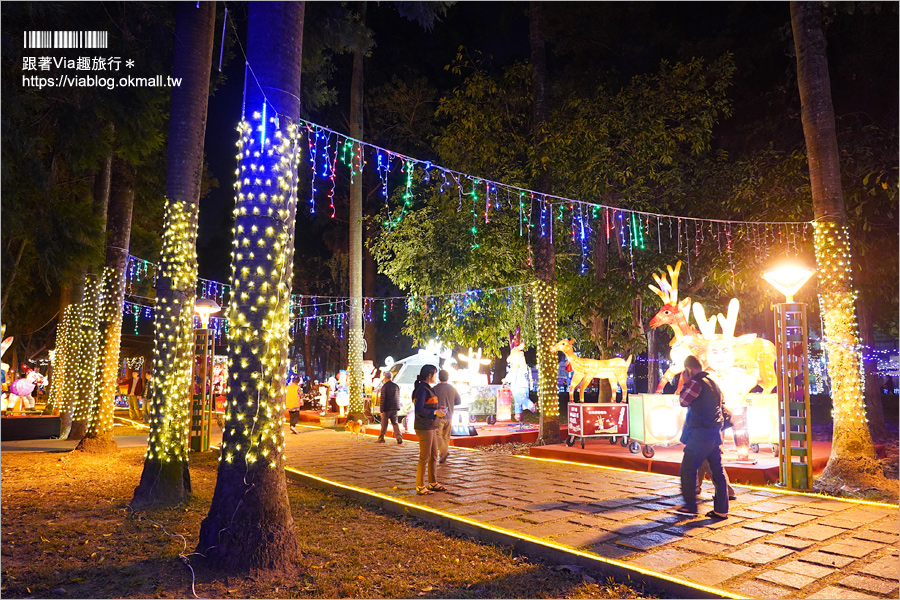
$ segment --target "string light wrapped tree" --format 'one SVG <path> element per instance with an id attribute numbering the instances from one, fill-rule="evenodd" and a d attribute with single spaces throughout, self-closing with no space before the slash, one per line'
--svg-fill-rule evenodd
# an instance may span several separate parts
<path id="1" fill-rule="evenodd" d="M 96 396 L 93 401 L 86 435 L 79 443 L 75 450 L 101 453 L 112 452 L 117 449 L 113 434 L 113 420 L 114 402 L 117 391 L 117 379 L 121 341 L 122 317 L 125 292 L 125 271 L 127 267 L 134 199 L 134 167 L 117 157 L 113 162 L 112 190 L 110 196 L 107 224 L 106 263 L 102 275 L 102 296 L 99 316 L 100 332 L 99 362 L 97 372 Z"/>
<path id="2" fill-rule="evenodd" d="M 539 381 L 538 396 L 540 411 L 540 426 L 539 441 L 545 445 L 561 442 L 559 427 L 559 398 L 557 385 L 559 362 L 557 353 L 551 349 L 557 341 L 557 298 L 555 252 L 552 235 L 535 235 L 534 250 L 534 271 L 537 279 L 534 283 L 534 292 L 537 326 L 537 357 Z M 545 42 L 543 2 L 531 1 L 529 7 L 531 70 L 533 89 L 534 140 L 536 154 L 537 190 L 548 193 L 550 185 L 550 173 L 544 161 L 546 130 L 550 115 L 548 73 Z M 532 200 L 532 213 L 543 216 L 543 201 Z"/>
<path id="3" fill-rule="evenodd" d="M 855 308 L 856 292 L 852 282 L 850 249 L 840 174 L 840 165 L 823 27 L 822 6 L 817 2 L 791 2 L 791 18 L 797 61 L 797 74 L 801 103 L 801 114 L 807 149 L 815 219 L 814 232 L 819 294 L 832 395 L 833 434 L 831 455 L 817 486 L 836 491 L 847 485 L 858 487 L 875 487 L 897 491 L 896 482 L 889 484 L 875 455 L 873 443 L 866 419 L 858 328 Z"/>
<path id="4" fill-rule="evenodd" d="M 288 499 L 284 471 L 284 406 L 290 321 L 290 298 L 294 245 L 300 102 L 299 97 L 305 3 L 273 2 L 250 4 L 247 43 L 248 70 L 245 103 L 249 116 L 240 126 L 232 268 L 232 296 L 229 306 L 229 378 L 219 470 L 210 510 L 201 527 L 197 549 L 217 567 L 234 571 L 258 570 L 281 572 L 295 569 L 300 555 Z"/>
<path id="5" fill-rule="evenodd" d="M 166 203 L 160 265 L 156 280 L 157 304 L 154 313 L 154 381 L 150 393 L 148 446 L 140 482 L 135 491 L 130 505 L 135 508 L 158 504 L 175 504 L 187 499 L 191 492 L 186 431 L 189 410 L 194 312 L 197 277 L 196 245 L 198 209 L 215 23 L 215 3 L 179 3 L 176 18 L 174 76 L 181 78 L 184 84 L 172 90 L 166 181 Z"/>

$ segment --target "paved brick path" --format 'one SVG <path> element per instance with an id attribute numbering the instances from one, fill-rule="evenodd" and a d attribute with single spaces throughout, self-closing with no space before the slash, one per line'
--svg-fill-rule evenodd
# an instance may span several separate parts
<path id="1" fill-rule="evenodd" d="M 449 461 L 438 467 L 438 479 L 449 488 L 447 493 L 416 497 L 414 481 L 418 447 L 414 442 L 377 444 L 371 436 L 354 441 L 349 433 L 304 428 L 299 436 L 286 431 L 287 465 L 328 480 L 363 488 L 509 530 L 519 532 L 740 595 L 763 598 L 898 598 L 898 508 L 737 488 L 738 500 L 731 503 L 731 518 L 716 523 L 704 517 L 692 518 L 671 514 L 671 508 L 682 503 L 676 477 L 549 462 L 493 453 L 451 448 Z M 711 485 L 706 482 L 704 497 L 711 497 Z M 711 509 L 711 502 L 700 505 L 702 510 Z"/>

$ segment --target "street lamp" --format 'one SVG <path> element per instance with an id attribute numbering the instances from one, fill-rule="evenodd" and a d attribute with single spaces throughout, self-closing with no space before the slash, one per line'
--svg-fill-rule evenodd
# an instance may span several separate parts
<path id="1" fill-rule="evenodd" d="M 793 297 L 802 286 L 807 282 L 814 272 L 797 263 L 782 263 L 773 269 L 763 273 L 763 278 L 779 291 L 786 296 L 785 303 L 794 303 Z"/>
<path id="2" fill-rule="evenodd" d="M 775 304 L 776 370 L 778 377 L 779 437 L 779 456 L 780 484 L 790 489 L 811 489 L 813 480 L 812 469 L 812 448 L 809 388 L 808 335 L 807 307 L 805 303 L 794 302 L 793 297 L 812 275 L 812 271 L 796 263 L 784 263 L 762 274 L 763 278 L 785 296 L 785 302 Z M 794 457 L 799 458 L 799 462 L 794 462 Z"/>
<path id="3" fill-rule="evenodd" d="M 201 327 L 194 331 L 192 374 L 190 385 L 191 405 L 191 426 L 189 434 L 191 452 L 204 452 L 209 450 L 210 442 L 210 432 L 212 405 L 212 363 L 214 352 L 214 338 L 208 326 L 210 315 L 220 312 L 221 308 L 213 299 L 201 298 L 195 302 L 195 311 L 200 317 Z"/>
<path id="4" fill-rule="evenodd" d="M 195 306 L 195 312 L 199 315 L 201 322 L 201 329 L 207 329 L 210 315 L 219 313 L 222 309 L 214 300 L 206 298 L 201 298 L 196 301 Z"/>

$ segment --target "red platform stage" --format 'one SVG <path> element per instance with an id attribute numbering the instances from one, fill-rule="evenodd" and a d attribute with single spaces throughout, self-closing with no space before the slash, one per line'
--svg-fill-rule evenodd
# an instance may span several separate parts
<path id="1" fill-rule="evenodd" d="M 683 445 L 676 445 L 668 447 L 654 446 L 655 454 L 651 460 L 639 454 L 633 454 L 626 448 L 610 445 L 607 440 L 586 440 L 585 448 L 581 450 L 580 443 L 570 448 L 563 444 L 544 446 L 537 446 L 530 448 L 530 456 L 557 460 L 678 476 L 683 455 Z M 733 445 L 726 444 L 723 460 L 727 474 L 732 482 L 759 485 L 777 482 L 779 478 L 778 459 L 773 456 L 769 446 L 764 445 L 759 453 L 750 452 L 750 460 L 757 464 L 749 464 L 745 461 L 738 461 Z M 823 471 L 831 451 L 831 442 L 813 442 L 812 452 L 813 458 L 813 471 L 816 476 Z M 885 448 L 881 444 L 875 449 L 879 457 L 883 457 Z"/>

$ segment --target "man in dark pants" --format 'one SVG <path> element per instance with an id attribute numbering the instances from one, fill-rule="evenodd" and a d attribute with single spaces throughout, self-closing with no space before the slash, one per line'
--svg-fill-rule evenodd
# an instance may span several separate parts
<path id="1" fill-rule="evenodd" d="M 685 358 L 683 376 L 687 380 L 682 389 L 680 396 L 680 404 L 687 408 L 687 414 L 680 442 L 685 444 L 684 455 L 680 470 L 681 480 L 681 490 L 686 504 L 674 510 L 677 514 L 698 515 L 697 494 L 698 468 L 704 461 L 708 462 L 715 488 L 714 509 L 707 516 L 720 519 L 727 518 L 729 506 L 726 478 L 722 464 L 722 448 L 723 440 L 721 430 L 723 424 L 722 403 L 722 395 L 717 385 L 704 372 L 697 358 L 691 355 Z"/>
<path id="2" fill-rule="evenodd" d="M 389 371 L 384 374 L 384 382 L 381 388 L 380 395 L 381 433 L 376 443 L 385 443 L 385 435 L 387 430 L 388 420 L 391 424 L 398 444 L 402 444 L 402 436 L 397 417 L 400 407 L 400 389 L 398 385 L 392 381 L 392 375 Z"/>

